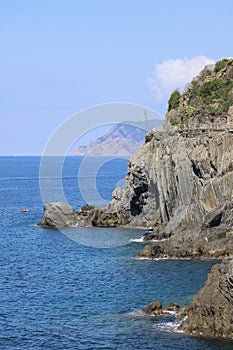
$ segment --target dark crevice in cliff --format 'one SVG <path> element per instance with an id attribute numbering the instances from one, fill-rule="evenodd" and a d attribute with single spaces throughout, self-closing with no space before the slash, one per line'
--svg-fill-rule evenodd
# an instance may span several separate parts
<path id="1" fill-rule="evenodd" d="M 164 203 L 164 206 L 166 214 L 168 221 L 170 220 L 170 216 L 168 211 L 168 207 L 167 204 L 168 204 L 166 200 Z"/>
<path id="2" fill-rule="evenodd" d="M 139 195 L 148 191 L 148 184 L 146 183 L 141 183 L 141 185 L 135 188 L 134 189 L 135 194 L 138 195 Z"/>
<path id="3" fill-rule="evenodd" d="M 220 225 L 222 217 L 222 213 L 220 213 L 217 215 L 210 221 L 209 226 L 210 227 L 215 227 Z"/>
<path id="4" fill-rule="evenodd" d="M 215 175 L 217 173 L 217 169 L 214 165 L 212 161 L 210 161 L 210 164 L 212 168 L 215 172 Z"/>
<path id="5" fill-rule="evenodd" d="M 193 160 L 192 162 L 191 160 L 192 164 L 192 168 L 195 175 L 200 178 L 204 178 L 203 177 L 200 170 L 196 165 Z"/>
<path id="6" fill-rule="evenodd" d="M 140 205 L 139 197 L 138 196 L 134 196 L 130 202 L 130 212 L 132 216 L 136 216 L 141 214 L 142 210 L 142 205 Z"/>

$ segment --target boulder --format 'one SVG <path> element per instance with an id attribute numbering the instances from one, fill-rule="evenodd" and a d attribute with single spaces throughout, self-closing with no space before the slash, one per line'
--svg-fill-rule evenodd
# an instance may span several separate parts
<path id="1" fill-rule="evenodd" d="M 177 312 L 180 308 L 178 304 L 174 302 L 169 304 L 163 309 L 162 305 L 159 301 L 155 301 L 148 304 L 142 309 L 142 313 L 146 315 L 153 316 L 157 316 L 170 314 L 172 312 Z"/>
<path id="2" fill-rule="evenodd" d="M 153 315 L 157 316 L 162 314 L 163 313 L 162 304 L 160 302 L 156 301 L 154 302 L 152 302 L 146 305 L 142 310 L 143 313 L 147 315 Z"/>
<path id="3" fill-rule="evenodd" d="M 179 304 L 178 304 L 174 302 L 169 304 L 165 307 L 164 311 L 165 310 L 168 311 L 177 312 L 180 308 Z"/>
<path id="4" fill-rule="evenodd" d="M 77 213 L 75 211 L 71 206 L 66 203 L 62 202 L 55 202 L 45 205 L 44 206 L 44 214 L 43 218 L 38 224 L 39 226 L 47 228 L 60 228 L 70 226 L 75 226 L 77 225 L 78 217 Z"/>

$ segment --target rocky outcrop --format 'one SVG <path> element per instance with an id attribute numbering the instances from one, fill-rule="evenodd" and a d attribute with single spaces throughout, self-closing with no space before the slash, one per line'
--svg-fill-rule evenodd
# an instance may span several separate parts
<path id="1" fill-rule="evenodd" d="M 159 245 L 161 253 L 157 255 L 192 257 L 205 256 L 212 257 L 221 257 L 232 252 L 232 233 L 233 219 L 232 215 L 233 173 L 233 150 L 231 146 L 233 142 L 233 135 L 229 129 L 225 131 L 213 131 L 202 133 L 198 135 L 189 135 L 176 132 L 170 133 L 166 132 L 160 133 L 152 131 L 148 136 L 148 142 L 136 152 L 130 160 L 124 190 L 119 189 L 114 191 L 114 199 L 109 205 L 102 208 L 96 224 L 104 225 L 104 217 L 107 212 L 109 217 L 115 213 L 114 225 L 126 224 L 130 226 L 154 227 L 154 232 L 145 239 L 168 239 Z M 155 251 L 158 251 L 158 243 L 154 247 L 154 252 L 151 256 L 156 257 Z"/>
<path id="2" fill-rule="evenodd" d="M 85 225 L 114 227 L 119 226 L 154 228 L 153 232 L 145 237 L 145 240 L 160 240 L 147 246 L 137 256 L 141 258 L 184 258 L 218 258 L 231 257 L 233 253 L 233 102 L 233 59 L 225 59 L 210 67 L 206 67 L 191 83 L 182 96 L 177 90 L 171 96 L 162 132 L 151 131 L 145 138 L 145 144 L 137 150 L 130 159 L 124 189 L 116 189 L 113 193 L 113 200 L 106 206 L 102 208 L 86 206 L 76 213 L 70 206 L 60 203 L 55 203 L 45 206 L 44 217 L 39 225 L 45 227 L 57 227 Z M 192 304 L 184 307 L 179 314 L 179 320 L 182 320 L 181 329 L 188 333 L 210 336 L 233 337 L 233 259 L 224 260 L 222 264 L 214 266 L 204 287 L 193 300 Z M 162 305 L 156 302 L 148 305 L 142 310 L 146 314 L 158 314 L 162 312 Z"/>
<path id="3" fill-rule="evenodd" d="M 168 305 L 164 308 L 163 308 L 161 303 L 159 301 L 155 301 L 148 304 L 142 309 L 142 313 L 149 316 L 156 316 L 165 315 L 170 313 L 177 312 L 180 308 L 178 304 L 176 303 L 175 302 Z"/>
<path id="4" fill-rule="evenodd" d="M 190 83 L 182 95 L 177 89 L 172 93 L 168 103 L 168 112 L 165 119 L 165 124 L 167 128 L 174 126 L 180 130 L 190 130 L 194 131 L 211 129 L 216 130 L 224 130 L 227 124 L 232 126 L 233 85 L 233 59 L 223 59 L 215 64 L 206 66 Z"/>
<path id="5" fill-rule="evenodd" d="M 233 59 L 219 61 L 215 66 L 207 67 L 193 81 L 183 95 L 177 93 L 169 101 L 169 110 L 166 116 L 163 131 L 159 132 L 153 130 L 146 135 L 145 144 L 137 150 L 131 158 L 128 167 L 124 189 L 116 189 L 113 193 L 113 200 L 106 206 L 102 208 L 91 207 L 82 209 L 73 216 L 71 224 L 76 215 L 76 225 L 88 225 L 114 227 L 119 226 L 154 228 L 153 234 L 145 236 L 145 240 L 155 239 L 163 241 L 146 248 L 139 253 L 139 257 L 170 257 L 187 258 L 196 257 L 221 258 L 233 253 L 233 206 L 232 202 L 233 192 L 233 78 Z M 52 222 L 52 217 L 49 213 L 49 218 L 45 218 L 41 221 L 53 227 L 58 227 L 56 222 Z M 216 109 L 210 108 L 208 103 L 213 103 L 217 101 Z M 211 86 L 214 90 L 211 96 L 206 97 L 211 91 Z M 64 218 L 65 225 L 71 221 Z M 220 109 L 222 102 L 224 109 Z"/>
<path id="6" fill-rule="evenodd" d="M 157 316 L 162 314 L 163 313 L 162 304 L 160 302 L 156 301 L 154 302 L 152 302 L 148 304 L 142 309 L 142 313 L 146 314 L 147 315 L 152 315 Z"/>
<path id="7" fill-rule="evenodd" d="M 114 192 L 114 199 L 106 208 L 102 208 L 102 213 L 119 213 L 114 224 L 119 225 L 123 222 L 130 226 L 154 227 L 154 232 L 144 240 L 157 239 L 167 239 L 151 247 L 147 247 L 138 256 L 143 257 L 206 257 L 221 258 L 232 253 L 233 249 L 232 231 L 233 223 L 232 207 L 233 187 L 233 115 L 233 82 L 231 73 L 233 69 L 233 60 L 224 60 L 211 67 L 207 67 L 191 84 L 183 95 L 179 95 L 177 100 L 171 103 L 165 119 L 164 128 L 162 132 L 151 131 L 146 137 L 144 146 L 138 149 L 132 157 L 129 163 L 124 190 L 118 190 Z M 214 111 L 204 101 L 212 103 L 214 99 L 219 103 Z M 207 92 L 211 94 L 211 86 L 214 90 L 211 96 L 205 99 Z M 222 102 L 224 109 L 220 108 Z M 194 103 L 196 109 L 192 109 Z"/>
<path id="8" fill-rule="evenodd" d="M 193 299 L 192 303 L 182 308 L 179 313 L 177 320 L 182 322 L 179 328 L 189 334 L 206 336 L 221 337 L 228 337 L 233 338 L 233 259 L 225 259 L 222 263 L 214 266 L 211 271 L 204 286 Z"/>
<path id="9" fill-rule="evenodd" d="M 77 214 L 71 206 L 66 203 L 62 202 L 55 202 L 45 205 L 44 206 L 44 215 L 43 219 L 37 224 L 41 227 L 50 228 L 60 228 L 68 226 L 76 226 L 77 222 Z"/>
<path id="10" fill-rule="evenodd" d="M 107 210 L 106 208 L 99 208 L 95 206 L 85 204 L 80 210 L 76 211 L 69 205 L 63 202 L 54 202 L 44 206 L 44 215 L 42 220 L 38 224 L 38 226 L 46 228 L 60 228 L 72 226 L 93 226 L 116 227 L 120 225 L 123 226 L 127 224 L 127 221 L 124 220 L 124 216 L 119 212 L 111 210 Z"/>

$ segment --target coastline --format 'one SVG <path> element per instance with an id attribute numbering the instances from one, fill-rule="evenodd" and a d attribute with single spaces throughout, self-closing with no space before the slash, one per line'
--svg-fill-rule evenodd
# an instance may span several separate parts
<path id="1" fill-rule="evenodd" d="M 86 205 L 76 212 L 67 203 L 52 203 L 45 206 L 44 216 L 39 225 L 43 227 L 65 227 L 74 224 L 78 226 L 142 228 L 153 227 L 153 232 L 145 240 L 157 242 L 145 246 L 138 254 L 136 258 L 151 259 L 176 259 L 180 260 L 197 259 L 223 260 L 221 264 L 213 268 L 207 279 L 212 282 L 216 299 L 221 301 L 216 310 L 213 299 L 207 313 L 206 308 L 207 302 L 206 295 L 210 295 L 209 290 L 206 286 L 199 292 L 193 302 L 182 311 L 187 317 L 183 323 L 185 332 L 209 336 L 232 337 L 233 330 L 223 313 L 225 312 L 233 325 L 233 299 L 231 292 L 233 277 L 232 265 L 233 243 L 233 162 L 233 74 L 233 59 L 225 59 L 215 64 L 211 69 L 207 66 L 192 82 L 183 94 L 177 93 L 171 96 L 162 131 L 151 130 L 145 137 L 145 144 L 136 151 L 129 161 L 124 189 L 118 188 L 113 191 L 113 200 L 102 208 Z M 221 84 L 217 95 L 215 90 L 210 96 L 210 101 L 206 102 L 206 92 L 211 84 L 215 86 Z M 209 103 L 225 104 L 226 110 L 219 113 L 218 108 L 209 110 Z M 227 289 L 225 298 L 221 299 L 223 291 L 221 287 L 213 282 L 213 274 Z M 218 325 L 214 322 L 217 314 L 219 318 Z M 224 312 L 219 314 L 220 305 Z M 198 298 L 199 303 L 197 308 L 195 302 Z M 197 315 L 203 322 L 199 324 Z M 227 95 L 223 87 L 227 86 Z M 207 330 L 205 324 L 211 324 Z M 193 325 L 192 318 L 198 326 Z"/>

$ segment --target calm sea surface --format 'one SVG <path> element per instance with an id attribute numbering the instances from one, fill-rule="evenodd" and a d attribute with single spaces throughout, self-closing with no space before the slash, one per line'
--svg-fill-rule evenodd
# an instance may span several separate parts
<path id="1" fill-rule="evenodd" d="M 75 233 L 73 239 L 57 230 L 42 229 L 34 225 L 43 217 L 43 204 L 40 197 L 39 180 L 40 157 L 0 157 L 0 198 L 1 218 L 0 241 L 0 349 L 9 350 L 38 349 L 53 350 L 85 349 L 126 350 L 130 349 L 139 350 L 162 349 L 196 350 L 233 349 L 233 342 L 194 338 L 175 332 L 171 317 L 156 318 L 141 316 L 139 310 L 148 303 L 155 300 L 161 301 L 164 306 L 174 300 L 182 305 L 190 301 L 192 297 L 203 284 L 213 263 L 209 261 L 145 261 L 132 259 L 143 246 L 142 243 L 130 242 L 130 238 L 141 235 L 141 231 L 114 229 L 105 230 L 96 228 L 82 229 Z M 104 163 L 95 175 L 97 192 L 106 200 L 110 200 L 112 190 L 126 174 L 127 162 L 124 158 Z M 85 202 L 78 187 L 77 172 L 81 159 L 71 157 L 66 159 L 63 171 L 63 187 L 65 195 L 70 204 L 78 210 Z M 98 241 L 103 236 L 107 246 L 108 237 L 120 236 L 126 237 L 126 244 L 102 248 Z M 86 172 L 86 183 L 92 183 L 91 173 Z M 28 213 L 21 212 L 24 207 L 29 209 Z M 90 239 L 86 241 L 82 239 L 84 235 Z"/>

